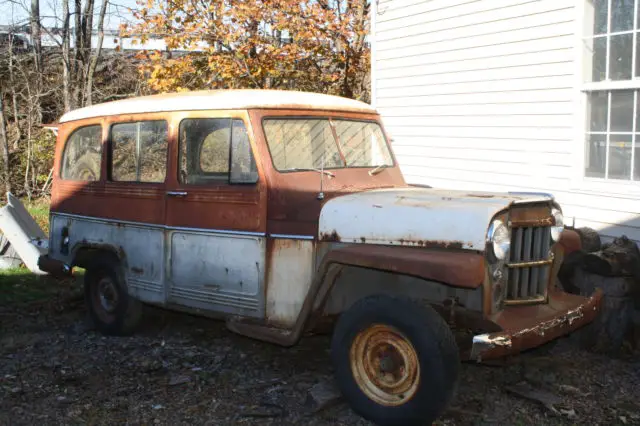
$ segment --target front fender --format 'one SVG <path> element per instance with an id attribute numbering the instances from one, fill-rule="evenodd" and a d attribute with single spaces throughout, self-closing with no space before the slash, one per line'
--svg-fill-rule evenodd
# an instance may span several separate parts
<path id="1" fill-rule="evenodd" d="M 323 258 L 322 265 L 336 263 L 373 269 L 407 275 L 442 283 L 450 286 L 471 289 L 475 289 L 481 286 L 485 277 L 485 260 L 482 254 L 471 251 L 456 251 L 432 250 L 416 247 L 385 246 L 362 244 L 356 244 L 331 249 Z"/>

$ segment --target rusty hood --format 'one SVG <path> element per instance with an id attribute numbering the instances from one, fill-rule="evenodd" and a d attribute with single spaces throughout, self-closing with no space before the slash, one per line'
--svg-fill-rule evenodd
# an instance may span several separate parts
<path id="1" fill-rule="evenodd" d="M 550 194 L 530 193 L 494 193 L 442 190 L 426 188 L 409 187 L 405 188 L 378 189 L 344 195 L 332 199 L 326 202 L 321 211 L 319 221 L 319 240 L 325 240 L 376 244 L 460 248 L 480 251 L 484 250 L 487 231 L 491 221 L 496 214 L 513 204 L 528 203 L 543 203 L 548 204 L 554 199 Z"/>

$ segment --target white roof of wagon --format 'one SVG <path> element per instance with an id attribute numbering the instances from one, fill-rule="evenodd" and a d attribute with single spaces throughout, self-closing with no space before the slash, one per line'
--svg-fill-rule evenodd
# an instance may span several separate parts
<path id="1" fill-rule="evenodd" d="M 213 90 L 171 93 L 138 97 L 98 104 L 74 110 L 63 115 L 59 122 L 66 122 L 88 118 L 125 114 L 147 113 L 158 112 L 227 109 L 278 108 L 305 109 L 314 109 L 355 112 L 376 113 L 375 108 L 363 102 L 341 97 L 316 93 L 295 91 L 274 90 L 241 89 L 239 90 Z"/>

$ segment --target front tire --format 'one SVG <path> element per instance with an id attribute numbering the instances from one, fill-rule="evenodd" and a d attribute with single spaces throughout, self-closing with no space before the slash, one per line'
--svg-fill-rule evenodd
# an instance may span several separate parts
<path id="1" fill-rule="evenodd" d="M 334 331 L 331 347 L 331 355 L 339 388 L 353 409 L 361 416 L 380 425 L 419 425 L 430 424 L 442 414 L 449 403 L 456 389 L 460 364 L 459 351 L 452 333 L 445 321 L 430 306 L 418 303 L 407 298 L 394 298 L 382 295 L 365 298 L 355 303 L 349 310 L 342 314 Z"/>
<path id="2" fill-rule="evenodd" d="M 97 330 L 106 335 L 124 336 L 132 334 L 140 321 L 141 315 L 141 303 L 129 295 L 120 262 L 113 255 L 105 254 L 96 256 L 87 269 L 85 276 L 85 300 L 87 304 L 90 318 Z"/>

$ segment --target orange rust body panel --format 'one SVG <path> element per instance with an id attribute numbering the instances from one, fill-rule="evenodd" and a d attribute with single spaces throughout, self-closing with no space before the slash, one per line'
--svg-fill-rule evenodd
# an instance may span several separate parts
<path id="1" fill-rule="evenodd" d="M 332 249 L 323 260 L 324 264 L 336 263 L 346 264 L 410 275 L 429 280 L 440 282 L 457 287 L 473 289 L 480 287 L 484 279 L 484 257 L 479 253 L 427 250 L 422 248 L 369 245 L 361 245 L 358 244 Z"/>

